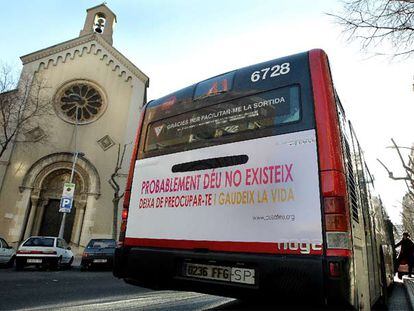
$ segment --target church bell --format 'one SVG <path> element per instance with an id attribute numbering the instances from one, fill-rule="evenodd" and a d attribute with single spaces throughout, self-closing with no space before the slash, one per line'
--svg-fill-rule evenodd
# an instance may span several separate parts
<path id="1" fill-rule="evenodd" d="M 101 18 L 99 18 L 96 23 L 95 26 L 94 31 L 97 33 L 102 34 L 103 32 L 105 21 L 105 19 Z"/>

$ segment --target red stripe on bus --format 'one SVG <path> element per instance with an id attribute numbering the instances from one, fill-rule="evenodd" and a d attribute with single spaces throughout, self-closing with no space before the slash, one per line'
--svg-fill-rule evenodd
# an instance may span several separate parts
<path id="1" fill-rule="evenodd" d="M 144 120 L 147 104 L 145 104 L 142 109 L 141 112 L 136 133 L 134 146 L 130 161 L 130 167 L 126 184 L 126 188 L 125 190 L 126 192 L 130 192 L 132 187 L 133 177 L 134 170 L 136 161 L 137 160 L 138 148 Z M 127 196 L 125 196 L 124 201 L 124 206 L 128 207 L 129 203 L 129 194 L 127 198 Z"/>
<path id="2" fill-rule="evenodd" d="M 326 256 L 337 257 L 350 257 L 352 256 L 352 252 L 351 250 L 341 249 L 327 249 L 326 252 Z"/>
<path id="3" fill-rule="evenodd" d="M 337 114 L 334 94 L 327 56 L 323 50 L 313 50 L 309 52 L 309 60 L 311 72 L 311 76 L 315 106 L 315 114 L 318 144 L 319 168 L 321 172 L 321 181 L 322 191 L 324 196 L 342 196 L 346 195 L 345 172 L 343 163 L 341 146 L 339 122 Z"/>
<path id="4" fill-rule="evenodd" d="M 123 203 L 123 209 L 122 214 L 126 214 L 129 209 L 130 200 L 131 194 L 131 189 L 132 187 L 134 170 L 137 157 L 140 138 L 144 120 L 146 109 L 148 102 L 142 108 L 137 129 L 136 131 L 135 142 L 130 162 L 130 166 L 127 180 L 124 194 Z M 119 237 L 120 246 L 123 243 L 126 231 L 127 225 L 127 218 L 122 218 Z"/>
<path id="5" fill-rule="evenodd" d="M 184 240 L 162 239 L 132 238 L 126 237 L 124 245 L 127 246 L 156 247 L 174 249 L 207 249 L 211 251 L 236 252 L 255 253 L 284 254 L 306 254 L 299 249 L 298 250 L 284 249 L 277 243 L 257 242 L 243 242 L 221 241 L 204 241 Z M 313 255 L 322 255 L 323 250 L 316 250 L 310 249 L 308 254 Z"/>

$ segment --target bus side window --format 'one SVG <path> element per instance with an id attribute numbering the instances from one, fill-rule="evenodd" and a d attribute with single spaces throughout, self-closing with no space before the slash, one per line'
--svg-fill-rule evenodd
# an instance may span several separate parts
<path id="1" fill-rule="evenodd" d="M 352 160 L 352 156 L 350 146 L 346 134 L 347 127 L 346 126 L 346 121 L 342 106 L 335 91 L 335 99 L 337 107 L 338 116 L 340 128 L 340 132 L 343 150 L 344 159 L 345 163 L 345 168 L 348 187 L 348 191 L 350 207 L 351 214 L 352 218 L 355 222 L 359 223 L 358 203 L 357 182 L 355 179 L 355 175 L 354 164 Z"/>
<path id="2" fill-rule="evenodd" d="M 371 226 L 371 221 L 370 214 L 371 206 L 370 201 L 371 193 L 370 195 L 369 185 L 372 181 L 367 179 L 367 169 L 366 165 L 360 145 L 354 130 L 351 122 L 348 122 L 349 126 L 352 143 L 353 149 L 353 156 L 355 162 L 356 172 L 357 188 L 359 196 L 359 201 L 361 205 L 362 216 L 363 218 L 365 230 L 370 230 Z"/>
<path id="3" fill-rule="evenodd" d="M 343 141 L 344 143 L 346 167 L 347 173 L 348 189 L 352 215 L 352 217 L 358 224 L 359 222 L 358 209 L 358 202 L 355 178 L 351 154 L 349 144 L 346 138 L 343 135 Z"/>

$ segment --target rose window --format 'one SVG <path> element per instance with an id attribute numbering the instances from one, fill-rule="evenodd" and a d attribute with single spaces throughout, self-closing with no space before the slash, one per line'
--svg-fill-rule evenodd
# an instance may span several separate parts
<path id="1" fill-rule="evenodd" d="M 95 120 L 103 113 L 105 105 L 105 101 L 101 92 L 94 86 L 89 83 L 84 82 L 80 83 L 74 83 L 63 88 L 57 97 L 56 106 L 58 114 L 63 119 L 72 123 L 77 123 L 82 124 L 89 123 Z"/>

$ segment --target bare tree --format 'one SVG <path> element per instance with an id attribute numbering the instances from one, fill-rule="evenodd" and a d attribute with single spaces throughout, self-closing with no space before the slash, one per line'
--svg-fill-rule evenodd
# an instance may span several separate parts
<path id="1" fill-rule="evenodd" d="M 366 51 L 372 48 L 376 50 L 376 55 L 385 55 L 387 54 L 380 51 L 390 45 L 394 52 L 387 55 L 397 56 L 405 55 L 410 57 L 414 52 L 413 44 L 414 40 L 414 0 L 348 0 L 343 2 L 343 10 L 342 14 L 327 14 L 334 17 L 338 23 L 344 27 L 344 31 L 348 36 L 349 41 L 355 40 L 361 42 L 362 46 L 362 50 Z"/>
<path id="2" fill-rule="evenodd" d="M 44 81 L 34 76 L 29 76 L 21 75 L 20 80 L 14 76 L 11 68 L 5 64 L 0 67 L 0 159 L 13 142 L 25 143 L 26 142 L 39 142 L 46 138 L 45 132 L 38 125 L 46 121 L 44 117 L 51 114 L 52 108 L 50 97 L 46 93 L 47 88 Z"/>
<path id="3" fill-rule="evenodd" d="M 119 201 L 124 197 L 124 192 L 121 193 L 121 189 L 117 179 L 120 177 L 119 171 L 123 168 L 122 167 L 126 150 L 126 149 L 129 144 L 124 144 L 121 151 L 121 146 L 118 142 L 117 159 L 115 168 L 108 182 L 114 190 L 114 195 L 112 200 L 113 206 L 113 223 L 112 238 L 116 240 L 118 231 L 118 221 Z"/>
<path id="4" fill-rule="evenodd" d="M 414 234 L 414 209 L 413 207 L 414 203 L 413 199 L 409 196 L 408 195 L 404 197 L 403 202 L 401 202 L 401 203 L 403 207 L 403 211 L 400 213 L 401 215 L 403 227 L 405 232 L 409 232 L 411 236 L 412 235 Z"/>
<path id="5" fill-rule="evenodd" d="M 405 161 L 403 157 L 400 149 L 406 149 L 407 147 L 398 146 L 394 139 L 391 139 L 392 143 L 391 149 L 393 147 L 396 151 L 400 160 L 402 168 L 403 168 L 405 173 L 401 176 L 395 176 L 393 172 L 389 170 L 389 169 L 381 160 L 377 159 L 377 160 L 384 168 L 387 172 L 390 179 L 398 181 L 404 181 L 407 189 L 407 192 L 403 199 L 402 205 L 403 207 L 403 211 L 401 214 L 404 230 L 411 233 L 414 233 L 414 169 L 414 164 L 412 156 L 413 154 L 413 149 L 408 147 L 412 152 Z"/>
<path id="6" fill-rule="evenodd" d="M 396 177 L 393 172 L 389 170 L 387 166 L 379 159 L 376 160 L 384 167 L 384 169 L 387 171 L 389 178 L 399 181 L 404 181 L 407 188 L 408 194 L 413 200 L 414 198 L 414 163 L 411 155 L 408 156 L 408 158 L 407 162 L 405 161 L 403 157 L 400 149 L 405 148 L 405 147 L 398 146 L 392 137 L 391 139 L 393 145 L 392 147 L 393 149 L 394 147 L 398 154 L 398 156 L 401 162 L 401 164 L 405 172 L 405 176 L 400 176 Z"/>

